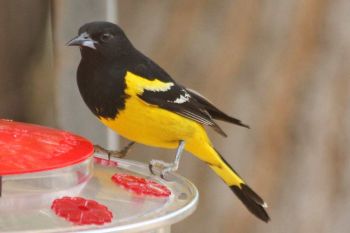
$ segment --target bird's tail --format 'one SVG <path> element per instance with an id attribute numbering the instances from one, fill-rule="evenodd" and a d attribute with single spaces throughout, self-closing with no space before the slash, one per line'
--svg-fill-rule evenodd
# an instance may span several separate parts
<path id="1" fill-rule="evenodd" d="M 215 173 L 221 177 L 221 178 L 230 188 L 243 203 L 247 208 L 250 212 L 263 221 L 268 222 L 270 219 L 266 211 L 267 205 L 262 198 L 251 189 L 243 180 L 237 173 L 226 161 L 215 149 L 211 148 L 211 153 L 215 153 L 217 157 L 218 164 L 208 164 L 213 169 Z"/>

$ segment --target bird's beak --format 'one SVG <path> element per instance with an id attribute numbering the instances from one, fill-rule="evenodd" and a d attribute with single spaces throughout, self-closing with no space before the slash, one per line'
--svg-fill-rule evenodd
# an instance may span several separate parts
<path id="1" fill-rule="evenodd" d="M 79 46 L 88 47 L 92 49 L 96 49 L 95 45 L 96 41 L 94 41 L 86 32 L 72 39 L 65 44 L 68 46 Z"/>

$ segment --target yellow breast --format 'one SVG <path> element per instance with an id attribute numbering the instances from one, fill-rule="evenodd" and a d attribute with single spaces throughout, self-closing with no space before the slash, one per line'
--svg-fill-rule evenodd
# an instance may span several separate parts
<path id="1" fill-rule="evenodd" d="M 136 95 L 142 94 L 144 90 L 165 91 L 171 87 L 174 83 L 165 83 L 158 80 L 148 80 L 128 72 L 125 78 L 127 87 L 125 91 L 130 97 L 125 101 L 125 109 L 120 111 L 115 119 L 110 119 L 102 118 L 100 119 L 104 124 L 117 132 L 124 137 L 130 140 L 151 146 L 167 148 L 177 148 L 179 140 L 191 140 L 198 131 L 202 132 L 203 128 L 200 124 L 177 114 L 150 104 L 145 102 Z"/>

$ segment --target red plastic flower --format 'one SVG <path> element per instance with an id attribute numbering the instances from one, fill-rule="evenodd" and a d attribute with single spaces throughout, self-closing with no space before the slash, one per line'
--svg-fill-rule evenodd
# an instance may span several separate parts
<path id="1" fill-rule="evenodd" d="M 136 193 L 137 194 L 141 194 L 159 197 L 168 197 L 171 193 L 171 192 L 167 187 L 156 182 L 155 181 L 149 180 L 131 175 L 125 174 L 118 174 L 118 173 L 112 176 L 112 180 L 117 184 L 123 187 Z"/>
<path id="2" fill-rule="evenodd" d="M 112 213 L 106 206 L 102 205 L 97 202 L 93 200 L 89 200 L 79 197 L 62 197 L 64 198 L 57 199 L 53 201 L 51 208 L 55 213 L 57 215 L 64 218 L 69 221 L 79 225 L 86 225 L 93 224 L 100 225 L 111 222 L 113 217 Z"/>

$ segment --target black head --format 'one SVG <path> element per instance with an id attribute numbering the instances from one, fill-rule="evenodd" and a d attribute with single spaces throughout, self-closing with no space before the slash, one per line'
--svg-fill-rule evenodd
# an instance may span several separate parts
<path id="1" fill-rule="evenodd" d="M 82 56 L 87 55 L 97 55 L 102 56 L 108 58 L 115 58 L 126 55 L 132 51 L 133 47 L 132 45 L 121 28 L 113 23 L 101 21 L 98 21 L 85 24 L 79 29 L 78 36 L 74 38 L 67 43 L 68 46 L 80 46 L 82 52 Z"/>

